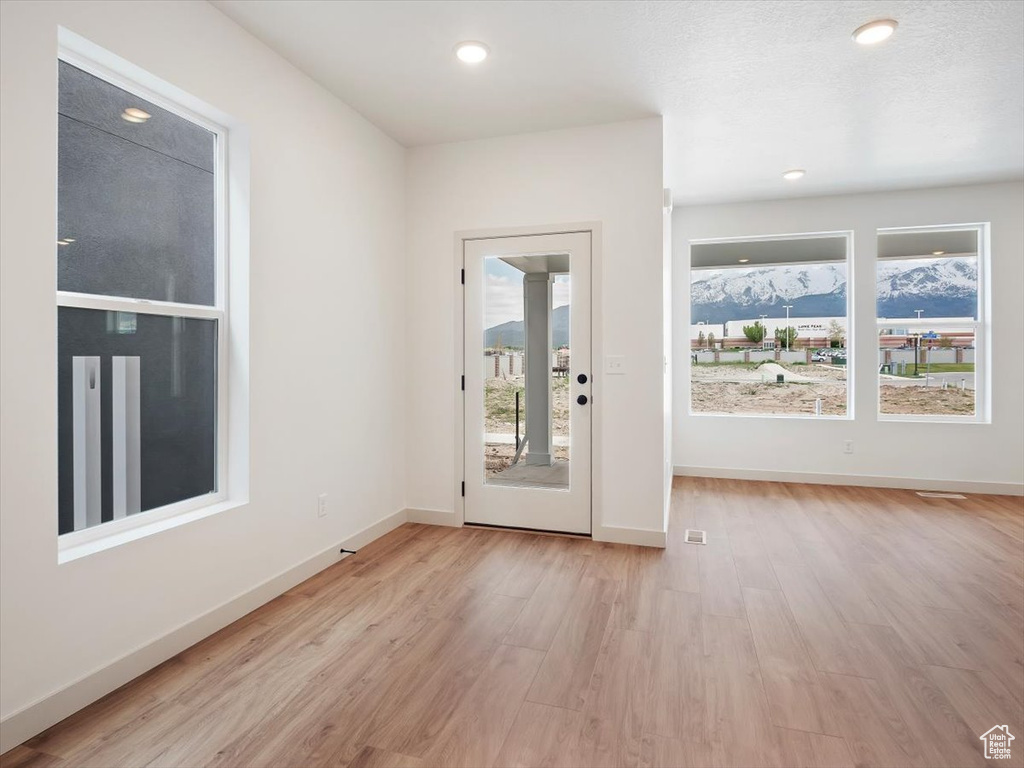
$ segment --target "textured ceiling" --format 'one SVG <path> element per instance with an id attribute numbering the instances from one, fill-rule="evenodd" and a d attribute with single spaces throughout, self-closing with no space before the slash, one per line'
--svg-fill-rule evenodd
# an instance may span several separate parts
<path id="1" fill-rule="evenodd" d="M 851 0 L 832 2 L 437 2 L 333 2 L 329 0 L 214 0 L 215 5 L 403 144 L 411 146 L 664 115 L 666 127 L 666 179 L 678 203 L 757 199 L 1006 179 L 1024 176 L 1024 3 L 1012 0 L 945 2 Z M 857 46 L 849 36 L 858 25 L 888 15 L 901 23 L 892 39 L 875 47 Z M 451 55 L 455 42 L 479 39 L 490 45 L 492 57 L 474 69 L 461 64 Z M 781 180 L 782 170 L 805 167 L 808 176 L 793 184 Z"/>

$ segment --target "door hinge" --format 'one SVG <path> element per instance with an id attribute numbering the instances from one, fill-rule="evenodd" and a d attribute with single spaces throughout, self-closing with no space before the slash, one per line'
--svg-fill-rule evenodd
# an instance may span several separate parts
<path id="1" fill-rule="evenodd" d="M 462 286 L 463 285 L 465 285 L 465 269 L 461 269 L 460 271 L 461 273 L 460 277 Z"/>
<path id="2" fill-rule="evenodd" d="M 461 496 L 465 498 L 465 481 L 461 481 Z"/>
<path id="3" fill-rule="evenodd" d="M 461 390 L 465 392 L 465 375 L 461 375 Z"/>

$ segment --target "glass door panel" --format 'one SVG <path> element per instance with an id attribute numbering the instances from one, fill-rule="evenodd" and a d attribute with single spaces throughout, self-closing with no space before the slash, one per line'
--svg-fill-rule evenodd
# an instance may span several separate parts
<path id="1" fill-rule="evenodd" d="M 485 480 L 488 484 L 568 489 L 570 480 L 570 436 L 571 420 L 569 375 L 571 364 L 570 338 L 571 286 L 568 254 L 506 257 L 490 256 L 484 259 L 484 327 L 482 345 L 485 439 L 484 462 Z"/>

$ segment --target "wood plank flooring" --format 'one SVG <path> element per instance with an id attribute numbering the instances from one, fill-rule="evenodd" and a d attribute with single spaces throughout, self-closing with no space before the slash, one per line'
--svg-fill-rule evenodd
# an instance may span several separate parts
<path id="1" fill-rule="evenodd" d="M 91 766 L 271 766 L 405 767 L 622 766 L 633 768 L 728 766 L 985 766 L 979 734 L 1004 723 L 1017 738 L 1009 765 L 1024 766 L 1024 509 L 1019 498 L 972 496 L 966 500 L 924 499 L 902 491 L 677 478 L 667 547 L 664 551 L 502 531 L 406 525 L 0 758 L 3 768 Z M 687 526 L 709 531 L 706 547 L 682 543 Z"/>

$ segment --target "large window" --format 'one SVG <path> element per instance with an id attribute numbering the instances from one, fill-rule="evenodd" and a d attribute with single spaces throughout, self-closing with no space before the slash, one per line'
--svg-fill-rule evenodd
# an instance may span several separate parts
<path id="1" fill-rule="evenodd" d="M 978 420 L 984 417 L 983 380 L 985 373 L 983 306 L 985 226 L 977 225 L 960 227 L 883 230 L 879 232 L 876 284 L 878 346 L 879 410 L 882 419 L 935 420 Z"/>
<path id="2" fill-rule="evenodd" d="M 847 233 L 822 234 L 691 242 L 691 413 L 713 414 L 791 416 L 818 418 L 848 417 L 848 255 L 850 238 Z"/>
<path id="3" fill-rule="evenodd" d="M 121 521 L 146 512 L 172 514 L 221 499 L 225 485 L 226 275 L 223 241 L 223 130 L 173 105 L 140 96 L 142 90 L 98 76 L 90 65 L 69 55 L 59 62 L 58 228 L 57 232 L 59 531 L 62 535 Z"/>

